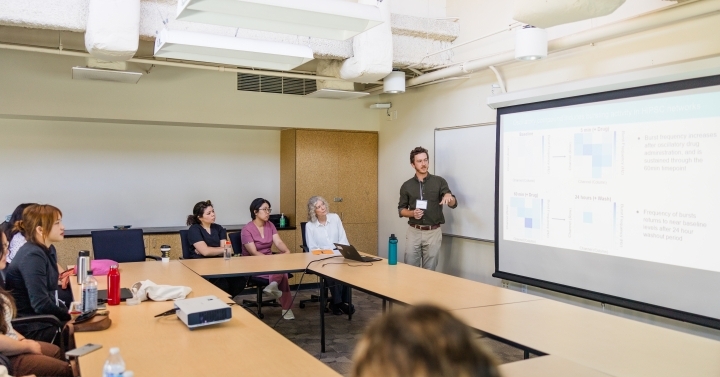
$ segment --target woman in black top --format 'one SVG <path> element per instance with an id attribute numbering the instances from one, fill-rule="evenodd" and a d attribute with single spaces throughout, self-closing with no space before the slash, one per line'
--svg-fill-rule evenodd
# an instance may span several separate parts
<path id="1" fill-rule="evenodd" d="M 215 223 L 216 218 L 214 209 L 210 200 L 196 203 L 193 209 L 193 214 L 188 216 L 187 220 L 188 230 L 188 241 L 190 245 L 194 249 L 193 258 L 214 257 L 219 257 L 223 255 L 224 249 L 224 244 L 227 239 L 227 231 L 221 226 Z M 233 297 L 240 294 L 245 287 L 246 283 L 246 278 L 242 277 L 232 277 L 228 278 L 213 278 L 207 279 L 216 286 L 229 294 Z"/>
<path id="2" fill-rule="evenodd" d="M 187 225 L 190 226 L 188 230 L 188 242 L 195 248 L 193 256 L 195 258 L 223 256 L 224 247 L 224 243 L 227 239 L 227 232 L 223 227 L 215 223 L 216 217 L 211 201 L 198 202 L 193 209 L 193 215 L 189 215 L 187 219 Z"/>
<path id="3" fill-rule="evenodd" d="M 12 294 L 16 302 L 18 317 L 37 314 L 48 314 L 53 315 L 63 322 L 70 319 L 67 306 L 58 298 L 58 279 L 57 256 L 53 243 L 64 240 L 64 227 L 62 223 L 62 212 L 57 208 L 50 205 L 33 205 L 26 208 L 23 213 L 23 219 L 14 225 L 27 237 L 27 243 L 21 247 L 15 259 L 6 272 L 6 287 Z M 46 328 L 26 330 L 25 337 L 36 339 L 41 338 Z"/>

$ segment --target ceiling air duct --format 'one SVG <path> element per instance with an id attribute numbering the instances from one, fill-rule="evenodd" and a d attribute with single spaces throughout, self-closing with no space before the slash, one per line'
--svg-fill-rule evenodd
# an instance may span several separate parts
<path id="1" fill-rule="evenodd" d="M 624 0 L 547 0 L 543 1 L 535 0 L 514 0 L 513 18 L 514 20 L 540 28 L 548 28 L 554 26 L 583 20 L 608 15 L 612 13 L 626 1 Z"/>
<path id="2" fill-rule="evenodd" d="M 85 36 L 85 46 L 90 55 L 98 59 L 108 61 L 125 61 L 133 57 L 138 49 L 139 39 L 140 11 L 140 0 L 90 0 L 88 6 L 88 15 Z"/>

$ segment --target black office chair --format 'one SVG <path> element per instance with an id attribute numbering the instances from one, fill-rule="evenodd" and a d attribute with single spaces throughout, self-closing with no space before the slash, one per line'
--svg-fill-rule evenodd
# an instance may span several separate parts
<path id="1" fill-rule="evenodd" d="M 251 300 L 243 299 L 242 306 L 246 308 L 255 307 L 257 308 L 256 316 L 261 319 L 263 319 L 262 306 L 279 307 L 281 306 L 276 299 L 263 299 L 263 289 L 269 285 L 268 279 L 260 278 L 261 277 L 252 276 L 247 279 L 246 286 L 247 287 L 256 289 L 256 300 Z M 242 255 L 241 233 L 239 232 L 228 234 L 235 254 L 238 255 Z"/>
<path id="2" fill-rule="evenodd" d="M 94 255 L 94 259 L 109 259 L 119 263 L 132 262 L 140 262 L 148 259 L 160 261 L 162 259 L 157 256 L 146 255 L 143 237 L 143 229 L 128 229 L 125 230 L 92 231 L 91 236 Z"/>
<path id="3" fill-rule="evenodd" d="M 306 235 L 305 231 L 307 222 L 301 222 L 302 243 L 301 247 L 305 253 L 310 251 L 307 245 L 306 239 Z M 299 307 L 304 309 L 307 303 L 319 303 L 320 299 L 320 295 L 312 295 L 311 293 L 310 299 L 300 300 Z M 309 274 L 316 275 L 310 271 L 306 271 L 306 274 Z M 326 287 L 326 297 L 328 297 L 327 293 L 328 291 Z M 326 313 L 328 310 L 326 306 Z"/>
<path id="4" fill-rule="evenodd" d="M 194 248 L 189 244 L 188 235 L 188 230 L 180 230 L 181 246 L 182 250 L 182 254 L 181 259 L 193 259 Z"/>

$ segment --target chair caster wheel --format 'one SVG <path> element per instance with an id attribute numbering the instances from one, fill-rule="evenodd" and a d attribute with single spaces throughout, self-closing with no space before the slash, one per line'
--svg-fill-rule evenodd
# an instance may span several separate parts
<path id="1" fill-rule="evenodd" d="M 299 306 L 301 309 L 304 309 L 306 305 L 304 303 L 300 303 Z"/>

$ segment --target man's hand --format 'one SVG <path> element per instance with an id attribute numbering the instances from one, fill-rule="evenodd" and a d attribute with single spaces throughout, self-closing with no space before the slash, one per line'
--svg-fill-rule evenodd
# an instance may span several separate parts
<path id="1" fill-rule="evenodd" d="M 454 198 L 451 193 L 446 193 L 448 194 L 445 194 L 440 202 L 440 205 L 452 205 L 454 202 Z"/>
<path id="2" fill-rule="evenodd" d="M 424 214 L 424 211 L 420 209 L 415 209 L 413 212 L 413 214 L 414 218 L 418 220 L 422 218 Z"/>

